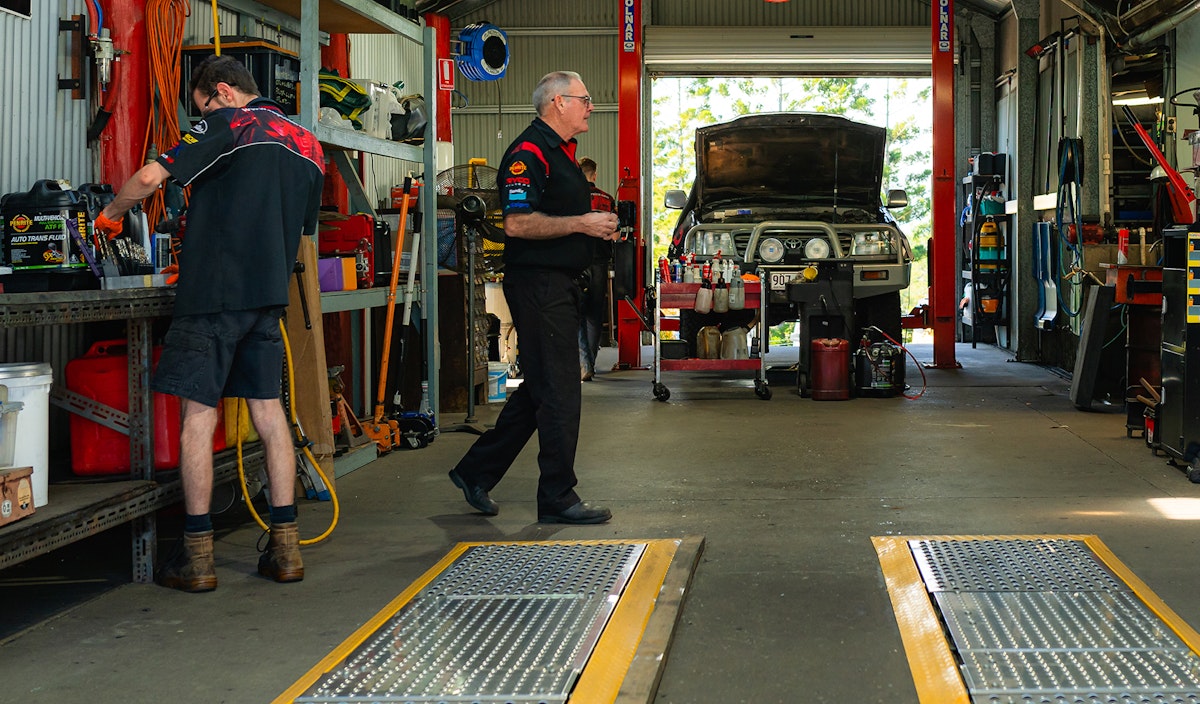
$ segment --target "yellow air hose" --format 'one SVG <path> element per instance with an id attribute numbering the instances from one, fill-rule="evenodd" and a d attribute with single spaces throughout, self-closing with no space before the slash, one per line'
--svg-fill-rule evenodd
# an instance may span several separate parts
<path id="1" fill-rule="evenodd" d="M 294 403 L 288 403 L 291 425 L 302 444 L 302 449 L 312 466 L 318 473 L 330 493 L 333 507 L 333 516 L 327 529 L 315 538 L 301 539 L 298 543 L 303 546 L 315 544 L 324 540 L 332 533 L 338 522 L 340 514 L 340 506 L 336 491 L 309 449 L 309 444 L 300 429 L 298 422 Z M 249 415 L 245 399 L 238 399 L 237 424 L 237 466 L 243 499 L 256 523 L 264 530 L 270 532 L 270 527 L 258 514 L 252 505 L 252 500 L 249 494 L 243 461 L 244 419 Z M 289 399 L 295 399 L 294 370 L 292 353 L 286 329 L 281 319 L 280 329 L 283 342 L 288 373 Z"/>
<path id="2" fill-rule="evenodd" d="M 214 30 L 214 52 L 216 56 L 221 56 L 221 46 L 220 27 L 218 7 L 218 0 L 212 0 L 211 5 L 213 32 Z"/>

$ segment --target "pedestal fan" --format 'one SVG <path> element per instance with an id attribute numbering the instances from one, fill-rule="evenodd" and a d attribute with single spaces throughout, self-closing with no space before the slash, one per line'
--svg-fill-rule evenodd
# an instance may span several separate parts
<path id="1" fill-rule="evenodd" d="M 462 431 L 482 434 L 484 430 L 475 417 L 475 360 L 477 335 L 476 300 L 476 279 L 479 273 L 477 252 L 483 247 L 485 267 L 498 272 L 500 257 L 487 255 L 488 251 L 502 251 L 503 235 L 499 211 L 500 201 L 496 182 L 497 170 L 484 164 L 470 163 L 449 168 L 437 175 L 438 208 L 452 209 L 454 214 L 454 249 L 460 241 L 466 254 L 465 267 L 455 267 L 467 275 L 467 416 L 463 423 L 441 427 L 443 431 Z M 461 262 L 449 261 L 449 256 L 439 256 L 443 263 L 452 265 Z"/>

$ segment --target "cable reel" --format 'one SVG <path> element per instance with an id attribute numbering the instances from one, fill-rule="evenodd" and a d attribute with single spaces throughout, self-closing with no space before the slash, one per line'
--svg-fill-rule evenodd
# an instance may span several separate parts
<path id="1" fill-rule="evenodd" d="M 459 36 L 459 50 L 455 56 L 456 65 L 466 78 L 476 81 L 493 81 L 504 77 L 509 63 L 509 56 L 506 33 L 494 25 L 484 22 L 469 25 L 463 28 Z"/>

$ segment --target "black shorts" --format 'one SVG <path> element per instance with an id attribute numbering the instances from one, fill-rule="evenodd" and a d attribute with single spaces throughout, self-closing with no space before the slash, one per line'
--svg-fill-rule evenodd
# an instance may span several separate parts
<path id="1" fill-rule="evenodd" d="M 279 324 L 284 308 L 274 307 L 248 311 L 229 311 L 211 314 L 180 316 L 173 320 L 165 338 L 161 357 L 154 373 L 151 385 L 154 391 L 178 396 L 215 408 L 222 397 L 235 397 L 255 399 L 272 399 L 280 396 L 284 352 Z"/>

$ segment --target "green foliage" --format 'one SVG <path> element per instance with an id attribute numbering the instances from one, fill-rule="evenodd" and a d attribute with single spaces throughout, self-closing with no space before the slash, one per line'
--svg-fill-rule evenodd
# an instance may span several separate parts
<path id="1" fill-rule="evenodd" d="M 914 251 L 913 282 L 901 298 L 906 311 L 927 296 L 927 242 L 930 236 L 931 162 L 930 104 L 931 82 L 927 79 L 705 77 L 701 78 L 656 78 L 652 86 L 653 166 L 653 258 L 665 255 L 679 213 L 661 206 L 667 189 L 689 190 L 694 179 L 694 132 L 697 127 L 724 122 L 741 115 L 763 112 L 811 111 L 838 114 L 857 121 L 885 126 L 889 134 L 883 181 L 884 188 L 904 188 L 910 205 L 892 212 L 908 235 Z M 782 330 L 772 333 L 772 337 L 785 334 Z"/>

